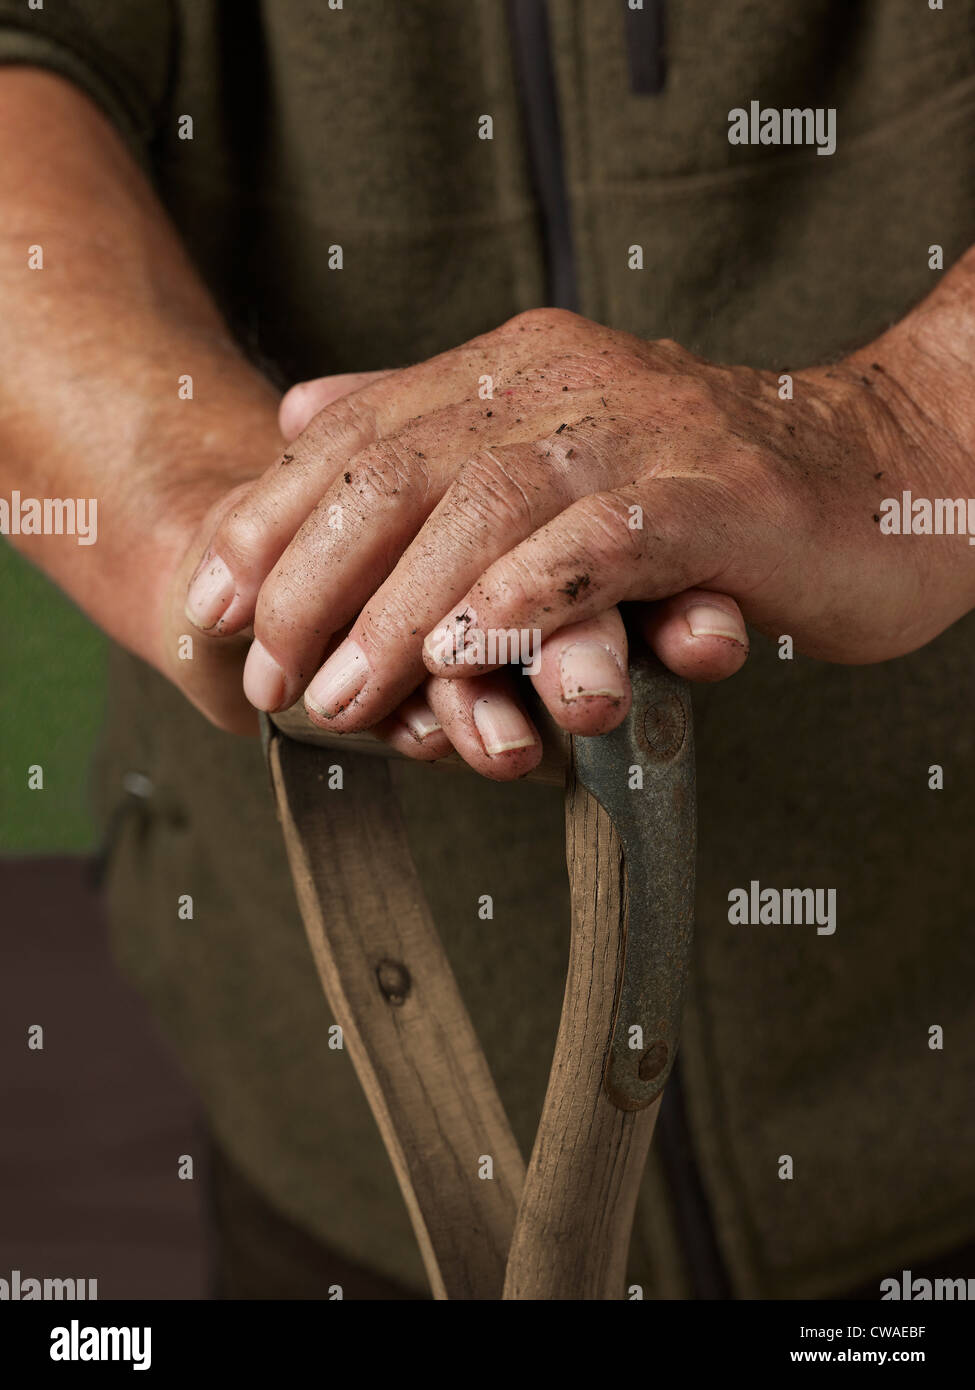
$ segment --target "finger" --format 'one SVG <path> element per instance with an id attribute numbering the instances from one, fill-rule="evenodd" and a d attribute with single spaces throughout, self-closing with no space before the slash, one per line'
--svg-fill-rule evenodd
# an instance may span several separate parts
<path id="1" fill-rule="evenodd" d="M 511 325 L 412 367 L 389 372 L 362 388 L 336 400 L 315 415 L 304 431 L 289 445 L 255 485 L 247 497 L 225 517 L 210 541 L 189 586 L 186 616 L 200 629 L 228 636 L 253 623 L 260 587 L 325 492 L 341 480 L 354 457 L 380 440 L 393 437 L 417 417 L 434 415 L 442 408 L 471 398 L 479 402 L 485 417 L 492 403 L 478 401 L 479 382 L 487 380 L 495 390 L 524 363 L 535 348 L 530 332 L 520 336 Z"/>
<path id="2" fill-rule="evenodd" d="M 291 443 L 304 431 L 318 412 L 344 396 L 361 389 L 376 380 L 390 374 L 389 370 L 338 374 L 321 377 L 298 383 L 291 387 L 281 400 L 278 413 L 279 429 L 286 443 Z"/>
<path id="3" fill-rule="evenodd" d="M 393 714 L 372 728 L 370 732 L 381 739 L 405 757 L 420 761 L 434 761 L 452 752 L 452 745 L 427 697 L 426 687 L 436 679 L 429 676 L 425 682 L 395 710 Z"/>
<path id="4" fill-rule="evenodd" d="M 568 460 L 573 447 L 549 441 L 503 443 L 522 430 L 529 396 L 527 388 L 487 407 L 467 401 L 441 409 L 360 454 L 304 523 L 261 590 L 255 616 L 255 634 L 280 672 L 282 699 L 291 703 L 307 685 L 321 658 L 322 640 L 339 625 L 359 613 L 350 650 L 355 662 L 347 667 L 346 652 L 337 654 L 331 668 L 318 673 L 305 699 L 309 709 L 334 718 L 337 731 L 367 728 L 386 716 L 424 677 L 420 643 L 435 614 L 477 577 L 491 560 L 570 501 L 569 473 L 583 490 L 581 462 Z M 492 442 L 472 459 L 469 454 L 474 431 Z M 369 689 L 348 687 L 349 679 L 368 670 Z M 556 421 L 566 408 L 564 400 L 551 414 Z"/>
<path id="5" fill-rule="evenodd" d="M 490 668 L 496 663 L 471 658 L 490 630 L 538 629 L 543 641 L 565 625 L 595 617 L 623 600 L 653 601 L 708 582 L 727 564 L 728 530 L 715 513 L 717 502 L 702 485 L 677 477 L 656 479 L 642 491 L 643 527 L 631 527 L 634 503 L 626 489 L 592 494 L 573 504 L 490 566 L 461 599 L 452 604 L 424 640 L 424 660 L 431 673 L 464 678 Z"/>
<path id="6" fill-rule="evenodd" d="M 172 582 L 164 611 L 165 627 L 163 649 L 166 655 L 165 672 L 193 704 L 221 729 L 238 734 L 251 735 L 257 734 L 257 720 L 254 710 L 244 697 L 241 680 L 249 639 L 241 635 L 229 641 L 220 641 L 198 631 L 185 621 L 182 600 L 196 551 L 191 546 Z M 209 534 L 223 509 L 233 503 L 225 497 L 212 506 L 199 528 L 199 538 Z M 249 484 L 245 484 L 235 492 L 245 491 Z"/>
<path id="7" fill-rule="evenodd" d="M 422 761 L 433 761 L 451 752 L 451 744 L 425 696 L 426 687 L 434 683 L 435 678 L 427 676 L 420 679 L 419 687 L 412 692 L 392 714 L 369 729 L 372 735 L 409 758 Z M 276 694 L 268 693 L 267 680 L 277 682 L 277 667 L 269 674 L 266 663 L 266 653 L 259 642 L 252 641 L 243 672 L 243 691 L 250 703 L 252 720 L 254 708 L 263 710 L 266 704 L 282 707 Z M 334 651 L 349 633 L 346 625 L 334 635 L 328 644 L 327 651 Z M 222 648 L 232 644 L 213 644 Z M 275 683 L 273 690 L 280 688 Z"/>
<path id="8" fill-rule="evenodd" d="M 312 680 L 306 693 L 306 705 L 332 717 L 335 728 L 347 731 L 371 726 L 416 685 L 424 670 L 421 649 L 423 635 L 454 596 L 463 593 L 492 560 L 506 551 L 514 540 L 529 536 L 542 521 L 558 514 L 571 499 L 567 483 L 542 443 L 491 446 L 463 464 L 451 486 L 407 547 L 384 583 L 368 586 L 370 593 L 349 635 L 349 642 Z M 525 646 L 520 634 L 488 633 L 487 640 L 499 654 L 494 664 L 525 659 L 511 649 Z M 332 560 L 332 570 L 345 576 L 368 555 L 368 538 L 353 536 L 353 551 L 340 572 Z M 354 692 L 346 688 L 346 675 L 358 677 Z M 325 577 L 317 582 L 312 598 L 318 600 Z M 374 519 L 368 518 L 368 530 L 375 531 Z M 350 653 L 357 664 L 346 667 Z"/>
<path id="9" fill-rule="evenodd" d="M 423 664 L 419 641 L 446 604 L 452 602 L 516 541 L 532 537 L 542 523 L 559 515 L 604 475 L 608 450 L 585 417 L 564 436 L 567 399 L 562 396 L 544 413 L 537 409 L 532 428 L 549 427 L 548 435 L 506 443 L 529 408 L 529 392 L 511 391 L 512 399 L 495 408 L 492 426 L 501 438 L 461 464 L 442 498 L 409 545 L 384 584 L 374 585 L 351 632 L 349 646 L 315 676 L 306 692 L 306 706 L 332 718 L 337 729 L 347 731 L 372 726 L 415 686 Z M 329 545 L 328 569 L 344 578 L 369 557 L 369 546 L 380 541 L 372 515 L 345 540 L 349 556 L 339 571 L 336 546 Z M 521 633 L 489 628 L 478 634 L 490 655 L 480 659 L 481 670 L 508 663 L 513 642 L 526 645 Z M 446 437 L 463 451 L 467 405 L 441 412 L 441 419 L 455 415 Z M 589 391 L 577 393 L 572 412 L 585 411 L 593 398 Z M 316 599 L 330 580 L 324 571 L 312 590 Z M 403 451 L 409 435 L 405 431 L 395 443 Z M 322 544 L 314 542 L 321 571 Z M 465 660 L 473 663 L 475 654 L 467 650 Z M 408 453 L 421 439 L 411 439 Z"/>
<path id="10" fill-rule="evenodd" d="M 566 626 L 541 643 L 537 661 L 538 673 L 530 675 L 535 689 L 557 723 L 570 733 L 592 736 L 604 733 L 618 726 L 625 718 L 633 701 L 628 671 L 627 637 L 620 611 L 615 607 L 593 619 Z"/>
<path id="11" fill-rule="evenodd" d="M 200 630 L 227 637 L 252 624 L 261 583 L 345 462 L 376 438 L 375 416 L 357 398 L 365 392 L 344 396 L 316 416 L 311 424 L 218 522 L 186 592 L 186 615 Z"/>
<path id="12" fill-rule="evenodd" d="M 426 686 L 426 696 L 453 747 L 476 772 L 493 780 L 508 781 L 523 777 L 540 762 L 543 751 L 541 739 L 515 691 L 514 682 L 506 672 L 496 672 L 464 682 L 432 680 Z"/>
<path id="13" fill-rule="evenodd" d="M 695 587 L 654 605 L 640 606 L 634 617 L 649 645 L 665 666 L 677 675 L 693 681 L 714 682 L 725 679 L 739 671 L 748 657 L 749 645 L 745 622 L 737 603 L 727 595 Z"/>

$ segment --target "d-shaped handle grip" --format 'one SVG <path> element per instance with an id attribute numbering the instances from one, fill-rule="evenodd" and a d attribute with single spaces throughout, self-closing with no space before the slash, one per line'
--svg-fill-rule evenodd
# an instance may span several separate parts
<path id="1" fill-rule="evenodd" d="M 614 1104 L 625 1111 L 645 1108 L 661 1093 L 675 1060 L 693 922 L 696 819 L 692 712 L 688 684 L 671 673 L 648 651 L 631 655 L 632 707 L 625 721 L 613 732 L 595 737 L 569 736 L 556 724 L 524 677 L 523 697 L 543 741 L 543 759 L 526 779 L 562 785 L 571 759 L 576 777 L 609 813 L 623 847 L 626 888 L 624 951 L 618 976 L 614 1032 L 606 1063 L 605 1086 Z M 271 720 L 290 739 L 323 747 L 394 758 L 405 756 L 368 733 L 335 734 L 312 723 L 300 703 Z M 456 753 L 432 763 L 431 767 L 472 771 Z"/>
<path id="2" fill-rule="evenodd" d="M 614 1104 L 625 1111 L 645 1108 L 662 1092 L 676 1057 L 685 982 L 693 925 L 696 846 L 696 806 L 692 711 L 688 684 L 668 671 L 650 654 L 636 656 L 629 667 L 634 699 L 630 715 L 616 730 L 602 736 L 572 738 L 572 757 L 576 777 L 607 811 L 622 844 L 625 891 L 622 968 L 619 972 L 613 1034 L 604 1075 L 606 1089 Z"/>
<path id="3" fill-rule="evenodd" d="M 367 731 L 360 733 L 333 733 L 312 723 L 300 701 L 287 711 L 269 716 L 272 723 L 284 733 L 296 741 L 334 749 L 398 759 L 406 757 Z M 543 753 L 541 761 L 524 779 L 558 785 L 563 785 L 569 756 L 569 736 L 554 721 L 526 678 L 518 677 L 520 684 L 519 693 L 542 739 Z M 455 752 L 431 763 L 431 767 L 471 772 L 469 765 Z M 262 715 L 262 728 L 266 717 Z"/>

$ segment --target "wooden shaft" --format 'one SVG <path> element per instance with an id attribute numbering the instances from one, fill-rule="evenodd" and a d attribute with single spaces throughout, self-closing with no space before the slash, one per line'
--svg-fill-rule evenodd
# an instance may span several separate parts
<path id="1" fill-rule="evenodd" d="M 634 703 L 627 720 L 594 755 L 595 740 L 569 741 L 529 690 L 525 691 L 546 752 L 536 778 L 566 785 L 566 853 L 572 900 L 570 952 L 563 1008 L 546 1098 L 527 1174 L 436 931 L 409 853 L 385 758 L 399 755 L 369 735 L 337 735 L 312 725 L 300 706 L 265 725 L 271 771 L 299 902 L 321 978 L 396 1171 L 436 1297 L 561 1300 L 621 1299 L 638 1192 L 660 1102 L 658 1072 L 634 1072 L 629 1050 L 615 1057 L 618 1007 L 657 1039 L 646 1055 L 671 1062 L 675 1048 L 693 895 L 693 755 L 687 694 L 645 656 L 634 667 Z M 635 762 L 647 774 L 648 804 L 620 800 L 619 773 Z M 327 791 L 329 767 L 352 750 L 381 756 L 344 758 L 350 779 L 339 797 Z M 484 1181 L 477 1170 L 490 1157 L 494 1175 Z"/>
<path id="2" fill-rule="evenodd" d="M 564 1003 L 547 1093 L 516 1221 L 503 1294 L 505 1299 L 600 1300 L 623 1299 L 628 1249 L 638 1192 L 661 1099 L 638 1111 L 622 1111 L 611 1102 L 604 1085 L 604 1068 L 613 1031 L 616 988 L 625 944 L 626 888 L 622 846 L 609 814 L 570 772 L 566 790 L 566 854 L 572 897 L 571 943 Z"/>
<path id="3" fill-rule="evenodd" d="M 301 912 L 323 986 L 387 1148 L 411 1218 L 435 1298 L 499 1299 L 524 1171 L 523 1162 L 441 943 L 411 858 L 387 764 L 379 758 L 348 757 L 296 742 L 271 732 L 268 750 L 270 771 Z M 485 1158 L 491 1159 L 493 1177 L 479 1176 Z M 334 788 L 336 764 L 342 769 L 342 789 Z"/>

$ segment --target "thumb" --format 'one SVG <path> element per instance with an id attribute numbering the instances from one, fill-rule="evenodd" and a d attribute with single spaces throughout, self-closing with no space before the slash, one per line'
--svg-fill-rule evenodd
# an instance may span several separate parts
<path id="1" fill-rule="evenodd" d="M 296 384 L 284 396 L 279 405 L 279 429 L 287 444 L 291 443 L 306 427 L 315 415 L 339 398 L 352 393 L 381 377 L 390 374 L 387 370 L 369 372 L 347 373 L 320 377 Z"/>

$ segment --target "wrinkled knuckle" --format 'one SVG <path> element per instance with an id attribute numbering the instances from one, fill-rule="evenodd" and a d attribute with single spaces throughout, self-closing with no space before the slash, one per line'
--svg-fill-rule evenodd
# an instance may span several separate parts
<path id="1" fill-rule="evenodd" d="M 612 564 L 621 561 L 630 561 L 642 556 L 644 548 L 644 536 L 642 530 L 632 525 L 633 511 L 625 498 L 614 493 L 598 493 L 590 496 L 579 505 L 586 532 L 585 540 L 595 561 Z"/>
<path id="2" fill-rule="evenodd" d="M 347 480 L 353 493 L 367 504 L 387 504 L 393 500 L 400 501 L 415 497 L 424 497 L 429 489 L 429 474 L 424 461 L 415 454 L 411 454 L 393 438 L 373 445 L 359 453 L 352 463 Z"/>
<path id="3" fill-rule="evenodd" d="M 523 527 L 527 521 L 530 528 L 533 522 L 530 500 L 525 488 L 514 476 L 500 455 L 492 451 L 483 451 L 463 465 L 451 487 L 451 512 L 468 518 L 482 526 L 496 527 L 507 525 Z"/>
<path id="4" fill-rule="evenodd" d="M 295 445 L 296 452 L 304 461 L 314 461 L 324 449 L 333 455 L 352 457 L 366 446 L 375 437 L 376 423 L 374 410 L 366 402 L 347 395 L 324 407 L 313 417 Z"/>
<path id="5" fill-rule="evenodd" d="M 488 575 L 483 585 L 477 585 L 472 592 L 473 607 L 477 608 L 482 589 L 490 601 L 491 620 L 493 625 L 500 627 L 512 626 L 509 615 L 524 613 L 537 598 L 539 591 L 539 577 L 533 565 L 524 557 L 516 553 L 505 558 L 503 567 Z"/>
<path id="6" fill-rule="evenodd" d="M 378 428 L 378 412 L 366 393 L 355 392 L 337 399 L 329 409 L 336 428 L 355 430 L 361 435 L 373 436 Z"/>
<path id="7" fill-rule="evenodd" d="M 265 516 L 253 506 L 242 505 L 232 509 L 221 522 L 216 531 L 212 549 L 234 568 L 246 569 L 259 564 L 264 555 L 268 542 L 268 525 Z"/>
<path id="8" fill-rule="evenodd" d="M 411 633 L 416 626 L 415 614 L 421 609 L 423 596 L 407 588 L 401 592 L 384 595 L 369 602 L 359 615 L 356 623 L 360 643 L 367 652 L 381 650 L 393 634 Z"/>

